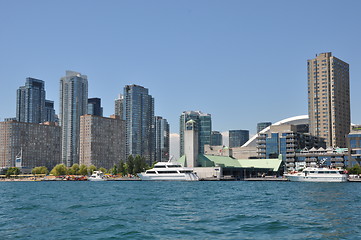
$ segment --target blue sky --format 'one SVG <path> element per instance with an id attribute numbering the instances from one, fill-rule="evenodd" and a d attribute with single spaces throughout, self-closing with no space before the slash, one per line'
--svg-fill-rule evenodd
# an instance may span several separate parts
<path id="1" fill-rule="evenodd" d="M 45 80 L 47 99 L 54 100 L 57 114 L 59 102 L 59 80 L 67 70 L 74 70 L 88 76 L 89 86 L 89 97 L 101 97 L 106 117 L 114 113 L 114 100 L 126 84 L 137 84 L 148 88 L 155 101 L 155 113 L 167 119 L 171 125 L 171 132 L 179 133 L 179 115 L 186 110 L 199 110 L 212 114 L 213 130 L 226 131 L 230 129 L 246 129 L 255 134 L 257 122 L 266 121 L 275 122 L 288 117 L 307 114 L 307 60 L 322 52 L 330 52 L 350 64 L 351 86 L 351 111 L 353 123 L 361 123 L 361 112 L 359 108 L 361 83 L 361 47 L 360 15 L 361 1 L 229 1 L 156 1 L 110 1 L 78 1 L 0 0 L 0 102 L 0 120 L 15 116 L 16 89 L 24 84 L 26 76 Z"/>

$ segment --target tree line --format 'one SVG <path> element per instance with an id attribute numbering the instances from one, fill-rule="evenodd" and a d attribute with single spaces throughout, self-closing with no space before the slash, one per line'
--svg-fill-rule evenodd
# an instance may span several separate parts
<path id="1" fill-rule="evenodd" d="M 108 174 L 125 176 L 130 175 L 135 175 L 148 169 L 149 169 L 149 165 L 146 162 L 144 157 L 138 155 L 134 157 L 131 154 L 124 163 L 123 159 L 116 164 L 110 169 L 106 169 L 102 167 L 98 168 L 94 165 L 88 166 L 84 165 L 74 164 L 70 167 L 67 167 L 63 164 L 58 164 L 50 171 L 50 175 L 58 176 L 65 175 L 91 175 L 94 171 L 98 170 Z M 34 167 L 32 170 L 32 174 L 43 174 L 48 175 L 49 171 L 44 165 L 39 167 Z M 16 167 L 10 167 L 6 173 L 6 177 L 10 177 L 12 175 L 20 175 L 20 169 Z"/>

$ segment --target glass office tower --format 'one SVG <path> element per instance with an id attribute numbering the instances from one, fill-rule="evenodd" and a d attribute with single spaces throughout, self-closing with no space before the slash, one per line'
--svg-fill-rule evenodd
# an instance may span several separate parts
<path id="1" fill-rule="evenodd" d="M 241 146 L 249 140 L 249 131 L 247 130 L 230 130 L 229 133 L 229 146 L 230 148 L 235 147 L 239 147 Z"/>
<path id="2" fill-rule="evenodd" d="M 167 120 L 159 116 L 155 116 L 154 120 L 155 132 L 155 161 L 160 162 L 160 161 L 164 162 L 168 161 L 170 157 L 169 154 L 170 146 L 169 129 L 169 125 Z"/>
<path id="3" fill-rule="evenodd" d="M 184 156 L 184 131 L 186 123 L 190 120 L 194 120 L 197 124 L 197 128 L 199 132 L 199 152 L 197 153 L 203 154 L 204 152 L 204 145 L 210 145 L 211 143 L 211 136 L 212 128 L 211 115 L 206 113 L 202 113 L 201 111 L 184 111 L 180 117 L 180 156 Z"/>
<path id="4" fill-rule="evenodd" d="M 124 87 L 123 118 L 126 122 L 126 156 L 132 155 L 134 156 L 139 155 L 144 157 L 149 165 L 153 164 L 154 158 L 154 121 L 154 100 L 152 96 L 148 94 L 148 89 L 141 86 L 135 85 L 128 85 Z"/>
<path id="5" fill-rule="evenodd" d="M 17 91 L 17 98 L 16 117 L 17 121 L 21 122 L 36 123 L 40 123 L 44 122 L 46 117 L 45 108 L 45 96 L 44 81 L 37 79 L 28 77 L 30 78 L 26 78 L 26 82 L 25 86 L 20 87 Z"/>
<path id="6" fill-rule="evenodd" d="M 87 114 L 88 98 L 88 83 L 87 76 L 81 74 L 77 72 L 70 71 L 66 71 L 66 76 L 60 79 L 60 93 L 59 122 L 62 129 L 62 161 L 66 166 L 70 167 L 75 163 L 79 163 L 79 145 L 80 123 L 80 116 Z"/>

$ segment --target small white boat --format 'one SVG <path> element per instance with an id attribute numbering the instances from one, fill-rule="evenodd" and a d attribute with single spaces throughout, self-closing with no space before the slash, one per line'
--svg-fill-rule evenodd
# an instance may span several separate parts
<path id="1" fill-rule="evenodd" d="M 348 176 L 343 169 L 322 168 L 316 167 L 307 167 L 301 172 L 296 172 L 288 173 L 284 175 L 289 181 L 300 182 L 347 182 L 348 180 Z"/>
<path id="2" fill-rule="evenodd" d="M 103 172 L 99 171 L 93 171 L 93 174 L 87 179 L 90 181 L 106 181 L 106 177 L 105 179 Z"/>
<path id="3" fill-rule="evenodd" d="M 139 176 L 141 180 L 150 181 L 197 181 L 199 180 L 198 176 L 194 173 L 192 168 L 189 168 L 183 167 L 179 164 L 170 162 L 159 162 L 155 164 L 154 168 L 150 169 L 145 172 L 139 173 L 138 176 Z"/>

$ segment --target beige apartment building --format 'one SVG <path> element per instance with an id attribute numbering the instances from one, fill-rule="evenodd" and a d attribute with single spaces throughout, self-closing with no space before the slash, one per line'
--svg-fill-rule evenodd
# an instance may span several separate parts
<path id="1" fill-rule="evenodd" d="M 61 159 L 61 128 L 53 123 L 46 122 L 42 124 L 11 121 L 4 122 L 0 122 L 0 168 L 7 168 L 16 166 L 15 162 L 16 156 L 22 152 L 22 160 L 20 164 L 20 168 L 30 170 L 35 167 L 42 166 L 46 166 L 50 171 L 55 165 L 60 163 Z"/>
<path id="2" fill-rule="evenodd" d="M 120 119 L 118 116 L 112 116 L 109 118 L 91 115 L 85 115 L 80 117 L 80 164 L 84 164 L 88 166 L 93 165 L 97 167 L 103 167 L 107 169 L 111 168 L 121 160 L 126 161 L 125 152 L 125 121 Z"/>
<path id="3" fill-rule="evenodd" d="M 308 60 L 308 104 L 309 118 L 310 134 L 314 136 L 325 138 L 326 144 L 329 147 L 346 147 L 346 141 L 345 136 L 349 133 L 350 127 L 350 95 L 349 72 L 349 64 L 333 56 L 331 52 L 318 54 L 314 59 Z"/>

